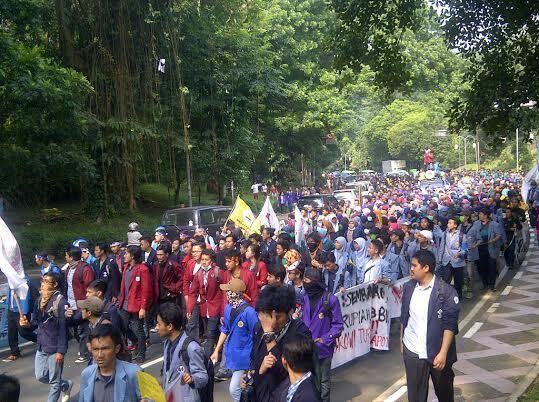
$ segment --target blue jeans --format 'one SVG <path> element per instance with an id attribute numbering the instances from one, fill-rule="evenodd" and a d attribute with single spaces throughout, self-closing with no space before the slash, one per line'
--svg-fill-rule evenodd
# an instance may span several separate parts
<path id="1" fill-rule="evenodd" d="M 68 385 L 67 381 L 62 380 L 63 363 L 60 364 L 56 363 L 56 353 L 46 353 L 38 350 L 35 357 L 35 376 L 38 381 L 46 384 L 50 384 L 50 388 L 47 401 L 50 402 L 57 402 L 60 396 L 61 391 L 67 389 Z"/>
<path id="2" fill-rule="evenodd" d="M 229 387 L 229 392 L 234 402 L 239 402 L 241 397 L 241 393 L 242 391 L 240 387 L 240 381 L 241 377 L 245 374 L 246 370 L 235 370 L 237 371 L 233 371 L 233 372 Z"/>

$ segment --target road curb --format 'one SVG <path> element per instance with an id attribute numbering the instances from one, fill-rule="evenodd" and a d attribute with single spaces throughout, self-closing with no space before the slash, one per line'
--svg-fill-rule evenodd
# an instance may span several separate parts
<path id="1" fill-rule="evenodd" d="M 508 397 L 507 402 L 517 402 L 519 397 L 524 393 L 533 382 L 539 374 L 539 359 L 535 365 L 522 380 L 521 379 L 518 386 L 513 393 Z"/>

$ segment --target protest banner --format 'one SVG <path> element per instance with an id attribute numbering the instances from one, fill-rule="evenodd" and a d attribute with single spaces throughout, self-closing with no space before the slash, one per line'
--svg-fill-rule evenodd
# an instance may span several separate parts
<path id="1" fill-rule="evenodd" d="M 389 290 L 388 286 L 371 283 L 356 286 L 336 295 L 340 302 L 344 325 L 344 329 L 340 337 L 337 341 L 332 363 L 332 368 L 337 367 L 353 359 L 369 352 L 371 347 L 380 350 L 388 350 L 389 340 L 390 317 L 388 309 L 388 296 Z"/>
<path id="2" fill-rule="evenodd" d="M 396 281 L 389 289 L 388 294 L 388 309 L 390 313 L 390 318 L 396 318 L 400 317 L 402 304 L 402 296 L 403 292 L 404 284 L 410 280 L 409 276 Z"/>

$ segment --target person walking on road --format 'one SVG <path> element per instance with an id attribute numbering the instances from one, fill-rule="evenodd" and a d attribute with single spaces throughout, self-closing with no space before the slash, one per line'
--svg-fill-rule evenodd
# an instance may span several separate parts
<path id="1" fill-rule="evenodd" d="M 438 249 L 438 261 L 441 266 L 441 271 L 443 279 L 450 285 L 453 279 L 455 289 L 460 299 L 462 299 L 463 293 L 462 294 L 464 279 L 464 268 L 466 264 L 467 242 L 465 235 L 459 228 L 459 221 L 453 217 L 448 219 L 447 226 Z"/>
<path id="2" fill-rule="evenodd" d="M 478 248 L 479 253 L 478 270 L 483 283 L 483 290 L 490 288 L 491 291 L 496 291 L 495 287 L 497 263 L 497 258 L 502 244 L 503 228 L 499 223 L 492 221 L 489 210 L 485 208 L 479 212 L 479 218 L 481 225 L 478 229 L 478 242 L 473 246 Z"/>
<path id="3" fill-rule="evenodd" d="M 404 285 L 402 298 L 401 321 L 401 345 L 406 373 L 408 400 L 412 402 L 418 402 L 427 401 L 430 377 L 433 383 L 436 395 L 440 402 L 454 402 L 454 390 L 453 386 L 454 374 L 452 366 L 457 360 L 455 336 L 458 332 L 458 319 L 460 307 L 459 300 L 455 289 L 439 278 L 435 276 L 436 259 L 433 253 L 427 250 L 421 250 L 415 253 L 411 262 L 411 280 Z"/>
<path id="4" fill-rule="evenodd" d="M 73 384 L 71 380 L 63 380 L 62 375 L 64 359 L 68 346 L 65 313 L 68 305 L 65 298 L 59 291 L 58 276 L 53 273 L 46 273 L 42 279 L 40 289 L 41 295 L 36 304 L 30 325 L 31 329 L 37 329 L 37 349 L 35 359 L 35 376 L 38 381 L 50 385 L 47 402 L 57 402 L 63 392 L 62 402 L 68 402 Z"/>
<path id="5" fill-rule="evenodd" d="M 331 362 L 336 342 L 343 330 L 344 326 L 339 300 L 334 295 L 333 289 L 326 290 L 321 271 L 313 268 L 307 268 L 304 277 L 304 284 L 305 292 L 303 304 L 303 311 L 302 320 L 311 332 L 313 338 L 318 349 L 318 357 L 320 364 L 321 388 L 321 398 L 323 402 L 330 402 L 331 368 Z"/>
<path id="6" fill-rule="evenodd" d="M 152 301 L 152 293 L 150 275 L 148 271 L 148 267 L 143 262 L 143 255 L 140 246 L 128 246 L 124 258 L 126 265 L 124 269 L 119 298 L 119 302 L 120 314 L 124 323 L 124 328 L 128 329 L 128 335 L 131 325 L 136 336 L 137 348 L 137 355 L 134 360 L 141 363 L 145 360 L 146 346 L 146 338 L 144 330 L 144 321 L 150 305 Z"/>
<path id="7" fill-rule="evenodd" d="M 19 335 L 31 342 L 36 342 L 37 336 L 28 327 L 21 326 L 30 321 L 32 307 L 31 304 L 31 297 L 30 292 L 27 293 L 27 297 L 25 299 L 19 298 L 15 290 L 8 289 L 7 297 L 5 303 L 8 306 L 7 311 L 7 323 L 8 341 L 11 354 L 6 358 L 1 361 L 6 362 L 11 362 L 16 360 L 20 357 L 19 342 Z M 29 284 L 27 275 L 25 278 L 26 283 Z M 19 306 L 22 313 L 22 316 L 19 311 Z"/>
<path id="8" fill-rule="evenodd" d="M 141 370 L 138 365 L 119 360 L 117 356 L 122 347 L 122 339 L 119 330 L 110 324 L 101 324 L 93 328 L 89 336 L 89 341 L 91 348 L 94 363 L 83 370 L 81 376 L 79 402 L 138 402 L 142 400 L 137 373 Z"/>

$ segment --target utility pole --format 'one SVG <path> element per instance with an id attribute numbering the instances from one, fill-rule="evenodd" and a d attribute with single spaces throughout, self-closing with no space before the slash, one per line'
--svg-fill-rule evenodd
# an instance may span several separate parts
<path id="1" fill-rule="evenodd" d="M 516 131 L 516 169 L 518 173 L 520 169 L 519 162 L 519 130 L 517 126 Z"/>
<path id="2" fill-rule="evenodd" d="M 477 171 L 481 170 L 480 169 L 480 153 L 479 134 L 476 126 L 475 128 L 475 141 L 476 147 L 475 145 L 476 157 Z"/>

